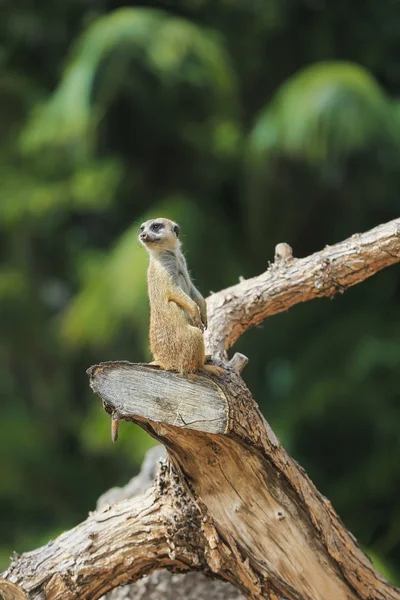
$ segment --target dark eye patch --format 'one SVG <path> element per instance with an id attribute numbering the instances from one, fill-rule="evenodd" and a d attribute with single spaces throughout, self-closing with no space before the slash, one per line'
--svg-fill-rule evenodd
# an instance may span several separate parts
<path id="1" fill-rule="evenodd" d="M 151 224 L 151 229 L 154 231 L 158 231 L 164 227 L 165 226 L 161 223 L 156 223 L 158 222 Z"/>
<path id="2" fill-rule="evenodd" d="M 173 230 L 177 237 L 179 237 L 179 226 L 177 225 L 175 225 L 173 229 Z"/>
<path id="3" fill-rule="evenodd" d="M 142 225 L 141 224 L 140 229 L 141 232 L 144 231 L 145 227 L 146 226 Z"/>

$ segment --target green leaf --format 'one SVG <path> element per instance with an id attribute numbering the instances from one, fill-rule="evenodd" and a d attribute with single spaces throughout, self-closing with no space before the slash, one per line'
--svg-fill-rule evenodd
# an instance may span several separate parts
<path id="1" fill-rule="evenodd" d="M 363 68 L 354 64 L 342 62 L 329 62 L 314 65 L 305 69 L 288 80 L 278 91 L 271 104 L 266 107 L 257 120 L 250 137 L 249 148 L 251 156 L 259 159 L 272 152 L 302 159 L 311 163 L 321 164 L 346 158 L 353 152 L 367 149 L 377 142 L 398 142 L 400 127 L 393 127 L 394 113 L 392 105 L 372 76 Z"/>

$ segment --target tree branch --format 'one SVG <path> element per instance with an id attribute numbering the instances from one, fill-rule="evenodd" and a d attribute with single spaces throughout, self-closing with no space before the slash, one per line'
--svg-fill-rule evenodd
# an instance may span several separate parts
<path id="1" fill-rule="evenodd" d="M 227 360 L 227 351 L 246 330 L 260 323 L 268 317 L 287 310 L 295 304 L 322 297 L 331 297 L 338 293 L 343 293 L 347 288 L 363 281 L 382 269 L 400 261 L 400 217 L 362 234 L 356 234 L 344 241 L 305 258 L 296 259 L 291 256 L 290 247 L 286 244 L 277 244 L 275 261 L 266 272 L 254 278 L 242 281 L 238 284 L 210 296 L 207 300 L 209 318 L 208 329 L 206 333 L 207 352 L 223 360 Z"/>
<path id="2" fill-rule="evenodd" d="M 0 578 L 0 592 L 6 600 L 30 600 L 44 598 L 51 600 L 94 600 L 115 587 L 134 581 L 156 569 L 167 568 L 176 572 L 205 568 L 205 540 L 202 530 L 199 511 L 181 487 L 178 478 L 172 474 L 170 465 L 165 464 L 154 486 L 135 498 L 111 506 L 107 505 L 89 515 L 88 519 L 73 529 L 63 534 L 43 547 L 15 558 L 11 566 Z"/>

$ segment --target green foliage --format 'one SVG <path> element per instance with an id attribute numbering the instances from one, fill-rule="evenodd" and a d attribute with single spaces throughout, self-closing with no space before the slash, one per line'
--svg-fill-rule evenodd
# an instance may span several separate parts
<path id="1" fill-rule="evenodd" d="M 18 222 L 39 220 L 43 219 L 46 215 L 65 210 L 84 210 L 103 211 L 111 200 L 120 177 L 120 170 L 117 164 L 110 161 L 92 162 L 84 165 L 63 177 L 51 178 L 41 177 L 35 172 L 31 175 L 27 172 L 21 180 L 21 170 L 6 164 L 0 172 L 1 183 L 0 188 L 4 193 L 4 199 L 0 207 L 0 219 L 6 226 L 12 226 Z"/>
<path id="2" fill-rule="evenodd" d="M 375 144 L 389 142 L 399 144 L 399 130 L 393 130 L 394 112 L 391 101 L 387 98 L 375 80 L 365 69 L 350 63 L 331 62 L 316 64 L 293 76 L 279 89 L 274 99 L 267 107 L 257 121 L 250 139 L 250 149 L 254 154 L 272 151 L 313 163 L 322 164 L 345 160 L 355 152 L 372 148 Z"/>
<path id="3" fill-rule="evenodd" d="M 145 68 L 151 76 L 158 80 L 160 93 L 174 97 L 179 88 L 186 85 L 202 94 L 208 105 L 214 109 L 219 122 L 214 125 L 217 131 L 226 124 L 220 118 L 227 118 L 236 103 L 234 78 L 226 55 L 215 34 L 204 32 L 192 23 L 157 10 L 141 8 L 123 8 L 100 18 L 91 25 L 78 42 L 60 85 L 48 103 L 40 110 L 35 112 L 31 124 L 22 137 L 23 147 L 29 151 L 49 145 L 62 145 L 77 153 L 78 160 L 92 151 L 96 145 L 95 133 L 99 122 L 128 78 L 132 78 L 131 94 L 138 96 L 146 92 L 141 88 L 140 73 Z"/>
<path id="4" fill-rule="evenodd" d="M 362 10 L 343 0 L 322 8 L 313 3 L 268 2 L 158 2 L 151 8 L 97 4 L 95 10 L 77 0 L 45 1 L 36 9 L 11 5 L 0 21 L 0 226 L 0 372 L 3 426 L 0 441 L 0 504 L 3 516 L 0 561 L 5 566 L 11 553 L 36 546 L 84 517 L 107 488 L 125 483 L 134 473 L 152 441 L 141 429 L 122 423 L 119 443 L 111 446 L 109 420 L 87 385 L 85 370 L 91 364 L 109 359 L 148 360 L 146 272 L 147 256 L 136 240 L 139 223 L 152 216 L 164 215 L 180 222 L 184 247 L 197 284 L 204 294 L 266 270 L 276 243 L 287 240 L 299 257 L 399 215 L 400 74 L 397 56 L 399 15 L 392 2 L 367 3 Z M 295 307 L 243 336 L 236 347 L 251 358 L 244 375 L 268 420 L 291 453 L 301 462 L 387 577 L 396 582 L 400 572 L 399 443 L 399 407 L 398 380 L 400 349 L 398 269 L 392 267 L 333 301 L 318 301 Z"/>

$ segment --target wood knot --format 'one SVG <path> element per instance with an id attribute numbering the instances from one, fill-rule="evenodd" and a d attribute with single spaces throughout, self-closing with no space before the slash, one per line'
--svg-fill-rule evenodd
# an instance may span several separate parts
<path id="1" fill-rule="evenodd" d="M 275 250 L 275 254 L 274 259 L 275 263 L 283 263 L 288 262 L 293 259 L 293 251 L 290 245 L 286 243 L 280 243 L 276 245 Z"/>
<path id="2" fill-rule="evenodd" d="M 233 368 L 236 372 L 241 373 L 244 368 L 247 364 L 249 360 L 246 356 L 242 354 L 237 352 L 228 363 L 229 366 Z"/>

